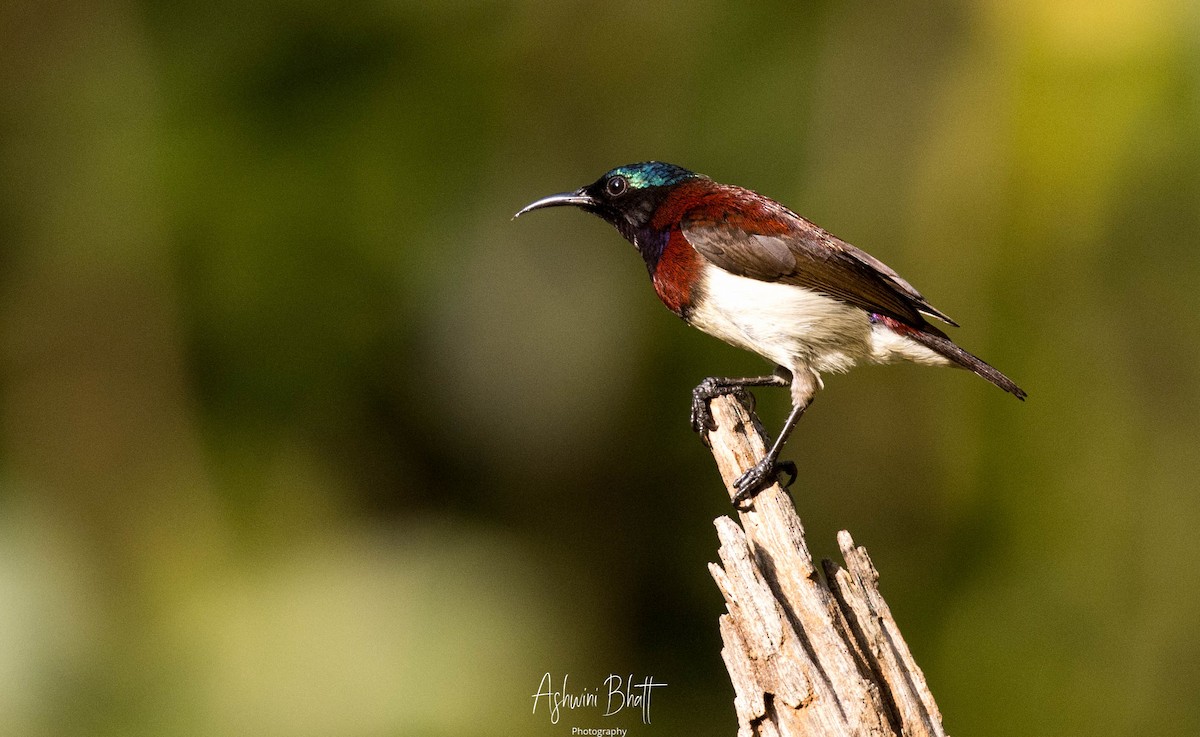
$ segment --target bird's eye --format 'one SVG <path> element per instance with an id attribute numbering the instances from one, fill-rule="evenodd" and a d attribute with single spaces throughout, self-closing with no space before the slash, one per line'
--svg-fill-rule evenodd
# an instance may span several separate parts
<path id="1" fill-rule="evenodd" d="M 614 197 L 619 197 L 627 191 L 628 187 L 628 181 L 623 175 L 617 175 L 610 178 L 606 184 L 606 191 L 609 196 Z"/>

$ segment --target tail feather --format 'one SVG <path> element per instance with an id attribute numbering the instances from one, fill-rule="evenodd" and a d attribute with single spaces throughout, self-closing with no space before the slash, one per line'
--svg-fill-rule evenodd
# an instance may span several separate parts
<path id="1" fill-rule="evenodd" d="M 904 332 L 907 337 L 971 371 L 1021 400 L 1026 400 L 1027 394 L 1010 379 L 994 367 L 960 347 L 939 331 L 929 332 L 910 328 Z"/>

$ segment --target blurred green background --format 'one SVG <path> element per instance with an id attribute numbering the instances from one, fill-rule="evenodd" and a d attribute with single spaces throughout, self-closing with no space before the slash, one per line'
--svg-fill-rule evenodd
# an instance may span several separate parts
<path id="1" fill-rule="evenodd" d="M 730 510 L 709 455 L 688 429 L 689 391 L 703 376 L 759 373 L 764 362 L 687 328 L 657 303 L 638 256 L 604 223 L 564 210 L 510 222 L 512 213 L 536 197 L 585 184 L 614 165 L 658 157 L 766 193 L 888 262 L 964 326 L 953 337 L 1016 379 L 1032 396 L 1024 405 L 967 373 L 892 366 L 832 377 L 788 447 L 802 471 L 795 491 L 816 555 L 835 554 L 834 532 L 845 527 L 872 553 L 890 603 L 955 735 L 1193 735 L 1200 732 L 1200 493 L 1200 8 L 1191 0 L 794 3 L 583 3 L 57 2 L 6 1 L 0 14 L 0 732 L 16 735 L 565 735 L 571 727 L 628 726 L 636 734 L 732 735 L 736 725 L 715 622 L 724 605 L 705 567 L 717 554 L 712 519 Z M 530 699 L 545 671 L 594 688 L 610 673 L 655 676 L 653 725 L 577 711 L 553 726 Z M 786 392 L 760 392 L 760 414 L 775 429 L 787 410 Z"/>

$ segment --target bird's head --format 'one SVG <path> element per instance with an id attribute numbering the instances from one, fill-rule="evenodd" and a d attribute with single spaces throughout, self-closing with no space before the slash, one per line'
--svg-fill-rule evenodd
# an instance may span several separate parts
<path id="1" fill-rule="evenodd" d="M 638 246 L 638 235 L 645 233 L 655 211 L 669 193 L 680 183 L 702 177 L 684 168 L 664 162 L 650 161 L 614 168 L 592 183 L 574 191 L 551 195 L 540 199 L 521 209 L 514 217 L 542 208 L 571 205 L 595 214 L 613 225 L 631 242 Z"/>

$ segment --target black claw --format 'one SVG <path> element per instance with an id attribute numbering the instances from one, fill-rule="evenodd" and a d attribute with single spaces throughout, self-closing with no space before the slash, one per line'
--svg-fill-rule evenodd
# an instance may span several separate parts
<path id="1" fill-rule="evenodd" d="M 768 376 L 744 378 L 725 378 L 709 377 L 696 386 L 692 393 L 691 424 L 694 431 L 698 433 L 715 430 L 716 426 L 709 405 L 710 400 L 716 397 L 726 395 L 737 395 L 749 403 L 750 410 L 753 411 L 756 403 L 754 395 L 745 389 L 749 386 L 787 386 L 788 380 L 776 373 Z"/>
<path id="2" fill-rule="evenodd" d="M 716 429 L 716 424 L 709 407 L 708 398 L 701 397 L 694 393 L 692 402 L 691 413 L 691 425 L 694 432 L 699 433 L 706 430 L 711 431 Z"/>
<path id="3" fill-rule="evenodd" d="M 733 499 L 733 506 L 740 511 L 747 511 L 750 507 L 748 503 L 759 493 L 773 483 L 779 482 L 784 487 L 792 486 L 797 477 L 797 469 L 795 463 L 791 461 L 772 463 L 768 458 L 764 459 L 748 470 L 735 482 L 736 493 Z M 785 483 L 779 478 L 781 474 L 786 474 L 791 477 Z"/>
<path id="4" fill-rule="evenodd" d="M 737 387 L 722 386 L 711 377 L 701 382 L 693 391 L 691 413 L 691 424 L 694 431 L 698 433 L 715 430 L 717 426 L 710 409 L 709 404 L 711 399 L 720 395 L 737 391 Z"/>

